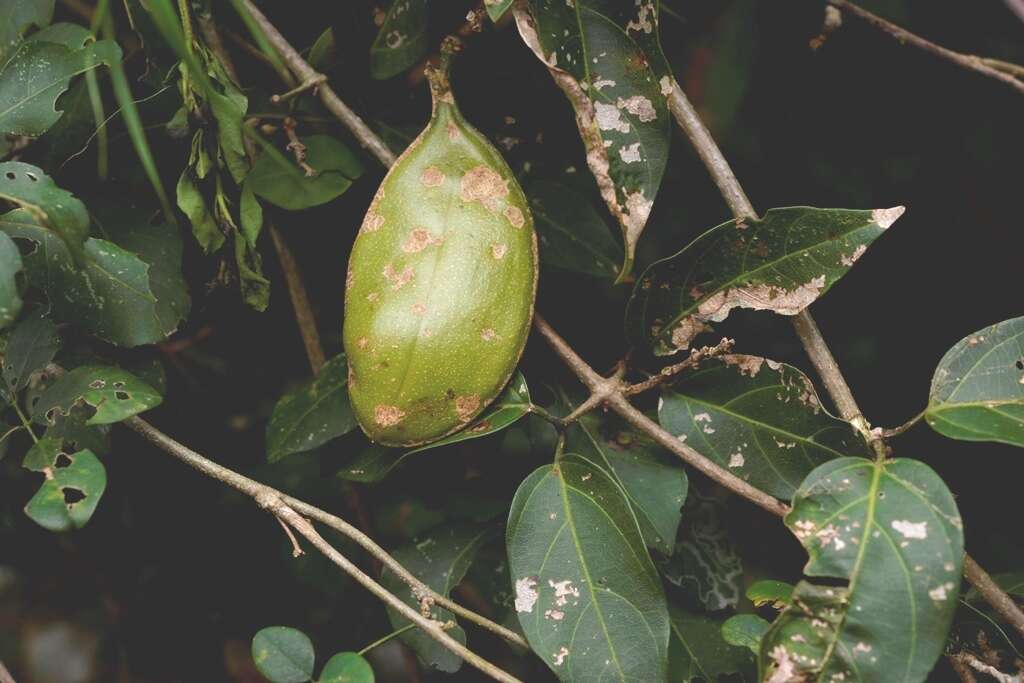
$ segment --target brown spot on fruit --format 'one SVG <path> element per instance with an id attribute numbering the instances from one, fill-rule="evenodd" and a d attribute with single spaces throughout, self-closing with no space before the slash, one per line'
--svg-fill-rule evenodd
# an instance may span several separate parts
<path id="1" fill-rule="evenodd" d="M 398 290 L 413 279 L 414 272 L 411 266 L 406 266 L 401 273 L 396 272 L 393 266 L 389 263 L 385 267 L 382 274 L 392 285 L 393 290 Z"/>
<path id="2" fill-rule="evenodd" d="M 386 405 L 381 404 L 375 407 L 375 421 L 382 427 L 388 427 L 393 426 L 401 421 L 405 416 L 405 412 L 396 406 Z"/>
<path id="3" fill-rule="evenodd" d="M 347 272 L 346 277 L 345 286 L 346 290 L 351 289 L 354 283 L 354 274 L 350 267 Z"/>
<path id="4" fill-rule="evenodd" d="M 379 293 L 375 292 L 372 292 L 367 295 L 367 301 L 371 302 L 376 302 L 379 298 Z"/>
<path id="5" fill-rule="evenodd" d="M 479 395 L 473 394 L 472 395 L 460 396 L 455 399 L 455 410 L 461 421 L 469 421 L 476 413 L 479 409 L 481 400 Z"/>
<path id="6" fill-rule="evenodd" d="M 525 223 L 525 219 L 522 211 L 517 207 L 513 206 L 509 206 L 505 209 L 504 214 L 514 228 L 522 228 Z"/>
<path id="7" fill-rule="evenodd" d="M 496 260 L 501 260 L 508 251 L 507 245 L 500 243 L 496 243 L 491 245 L 491 252 L 493 256 Z"/>
<path id="8" fill-rule="evenodd" d="M 357 341 L 357 347 L 360 349 L 365 349 L 369 343 L 369 339 L 366 337 L 360 337 Z"/>
<path id="9" fill-rule="evenodd" d="M 430 166 L 424 170 L 421 176 L 421 181 L 424 186 L 429 187 L 437 187 L 443 184 L 445 180 L 445 174 L 440 169 L 435 166 Z"/>
<path id="10" fill-rule="evenodd" d="M 421 303 L 414 303 L 411 308 L 412 313 L 416 315 L 423 315 L 426 311 L 426 306 Z"/>
<path id="11" fill-rule="evenodd" d="M 372 211 L 367 213 L 362 224 L 360 231 L 366 233 L 375 232 L 381 228 L 385 220 L 383 216 Z"/>
<path id="12" fill-rule="evenodd" d="M 486 328 L 481 331 L 481 339 L 486 342 L 494 341 L 498 336 L 494 329 Z"/>
<path id="13" fill-rule="evenodd" d="M 428 230 L 424 228 L 416 228 L 410 232 L 409 236 L 406 241 L 402 246 L 402 250 L 407 253 L 416 253 L 433 244 L 440 244 L 442 240 L 436 237 Z"/>
<path id="14" fill-rule="evenodd" d="M 460 196 L 462 200 L 468 202 L 479 201 L 492 211 L 496 209 L 496 200 L 506 197 L 509 193 L 508 182 L 497 172 L 485 165 L 479 165 L 469 170 L 462 178 L 460 185 Z"/>
<path id="15" fill-rule="evenodd" d="M 461 133 L 456 125 L 452 122 L 448 122 L 447 127 L 447 132 L 449 140 L 454 141 L 458 139 L 461 135 Z"/>

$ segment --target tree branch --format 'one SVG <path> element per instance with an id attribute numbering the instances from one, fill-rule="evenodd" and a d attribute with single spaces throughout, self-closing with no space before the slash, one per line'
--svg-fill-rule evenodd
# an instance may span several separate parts
<path id="1" fill-rule="evenodd" d="M 1001 81 L 1024 95 L 1024 83 L 1012 74 L 1021 74 L 1022 67 L 1016 65 L 957 52 L 939 45 L 906 30 L 874 14 L 847 0 L 828 0 L 829 4 L 846 13 L 853 15 L 894 38 L 902 44 L 910 45 L 935 56 L 950 62 L 962 68 Z"/>
<path id="2" fill-rule="evenodd" d="M 390 571 L 397 575 L 417 594 L 429 596 L 434 602 L 466 620 L 476 624 L 514 644 L 529 648 L 528 644 L 521 636 L 435 592 L 407 570 L 363 532 L 344 520 L 317 507 L 272 488 L 216 463 L 173 439 L 149 423 L 136 416 L 122 422 L 127 426 L 164 451 L 204 474 L 223 483 L 257 500 L 275 496 L 293 510 L 325 525 L 353 540 Z"/>
<path id="3" fill-rule="evenodd" d="M 845 379 L 809 311 L 805 309 L 793 321 L 797 334 L 830 395 L 844 419 L 848 420 L 865 438 L 880 458 L 885 457 L 886 447 L 880 434 L 873 432 L 861 412 Z M 717 145 L 676 82 L 669 98 L 670 107 L 679 125 L 695 147 L 722 193 L 723 197 L 738 220 L 756 215 L 743 190 Z M 964 576 L 1002 617 L 1024 635 L 1024 613 L 1012 600 L 969 555 L 965 555 Z"/>
<path id="4" fill-rule="evenodd" d="M 325 107 L 347 127 L 361 145 L 381 163 L 385 168 L 389 168 L 397 158 L 378 136 L 368 127 L 362 119 L 343 102 L 326 82 L 321 82 L 317 90 L 318 95 Z M 244 6 L 288 67 L 301 83 L 310 83 L 325 78 L 309 65 L 259 9 L 249 0 L 241 0 Z"/>
<path id="5" fill-rule="evenodd" d="M 0 661 L 0 683 L 16 683 L 13 677 L 4 665 L 2 661 Z"/>

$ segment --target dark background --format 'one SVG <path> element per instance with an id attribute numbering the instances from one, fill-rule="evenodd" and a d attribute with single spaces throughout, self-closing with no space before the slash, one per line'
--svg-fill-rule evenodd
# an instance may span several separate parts
<path id="1" fill-rule="evenodd" d="M 978 328 L 1024 314 L 1024 226 L 1021 219 L 1024 96 L 1000 83 L 902 45 L 852 17 L 815 52 L 808 44 L 822 29 L 823 6 L 817 2 L 664 0 L 663 44 L 678 77 L 705 118 L 757 209 L 796 205 L 851 208 L 907 206 L 907 213 L 812 310 L 867 417 L 877 426 L 896 426 L 923 409 L 935 365 L 950 346 Z M 109 486 L 94 518 L 83 531 L 56 536 L 34 525 L 20 510 L 39 483 L 12 455 L 0 462 L 0 657 L 23 683 L 58 681 L 258 681 L 248 655 L 250 637 L 263 626 L 287 623 L 313 636 L 320 666 L 336 650 L 357 650 L 390 630 L 381 605 L 318 557 L 293 560 L 277 522 L 245 500 L 117 427 L 107 465 Z M 167 372 L 166 404 L 149 416 L 160 428 L 216 460 L 356 520 L 352 486 L 333 475 L 361 445 L 357 435 L 278 465 L 265 465 L 263 429 L 276 398 L 308 374 L 303 349 L 269 243 L 263 258 L 274 285 L 270 310 L 257 314 L 241 304 L 235 287 L 211 286 L 218 266 L 190 242 L 185 253 L 193 300 L 192 318 L 157 355 Z M 454 69 L 455 90 L 467 118 L 493 139 L 509 136 L 522 140 L 506 155 L 517 172 L 529 161 L 531 178 L 564 178 L 568 167 L 586 171 L 569 104 L 506 21 L 474 40 Z M 483 515 L 498 500 L 498 524 L 517 484 L 550 453 L 510 454 L 500 436 L 412 461 L 381 484 L 359 489 L 378 541 L 391 548 L 443 519 Z M 921 425 L 892 442 L 897 455 L 923 459 L 939 472 L 959 499 L 969 552 L 992 573 L 1024 566 L 1020 529 L 1021 451 L 1012 447 L 947 440 Z M 368 2 L 264 2 L 267 14 L 297 46 L 308 46 L 330 22 L 340 49 L 329 76 L 342 98 L 378 127 L 386 125 L 399 149 L 425 123 L 430 108 L 425 85 L 411 87 L 403 76 L 379 83 L 368 79 L 367 52 L 375 31 Z M 349 244 L 383 171 L 367 157 L 367 172 L 348 193 L 323 208 L 275 216 L 304 269 L 330 356 L 339 351 L 344 270 Z M 1024 24 L 997 0 L 880 0 L 863 5 L 951 49 L 1024 63 Z M 547 269 L 541 275 L 538 309 L 598 369 L 608 368 L 625 350 L 620 315 L 629 289 Z M 640 249 L 640 265 L 677 250 L 699 233 L 729 218 L 727 208 L 685 139 L 676 131 L 668 170 Z M 806 556 L 778 521 L 733 496 L 728 513 L 749 576 L 796 580 Z M 811 371 L 787 319 L 737 310 L 718 331 L 736 338 L 739 350 L 784 360 Z M 91 151 L 54 170 L 58 182 L 84 196 L 106 193 L 117 201 L 151 196 L 126 139 L 113 135 L 115 177 L 104 187 L 90 186 Z M 531 339 L 522 367 L 531 386 L 573 382 L 539 339 Z M 469 644 L 529 680 L 547 680 L 547 673 L 471 628 Z M 396 647 L 374 653 L 379 680 L 443 680 L 444 675 L 414 674 Z M 183 165 L 186 144 L 150 130 L 168 188 Z M 273 75 L 234 51 L 253 102 L 281 90 Z M 438 37 L 459 24 L 470 2 L 431 4 L 432 27 Z M 166 120 L 171 112 L 158 100 L 141 111 L 148 124 Z M 217 6 L 217 19 L 241 32 L 230 10 Z M 342 550 L 368 568 L 365 555 L 342 542 Z M 318 124 L 302 123 L 299 134 L 315 133 Z M 457 680 L 480 678 L 466 666 Z M 59 4 L 64 20 L 81 20 Z M 65 675 L 43 676 L 43 664 Z M 953 675 L 940 665 L 934 680 Z"/>

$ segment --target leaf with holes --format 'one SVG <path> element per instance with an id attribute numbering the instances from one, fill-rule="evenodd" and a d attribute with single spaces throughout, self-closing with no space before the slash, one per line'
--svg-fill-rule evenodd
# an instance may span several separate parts
<path id="1" fill-rule="evenodd" d="M 428 40 L 427 0 L 394 0 L 382 23 L 370 50 L 370 74 L 375 79 L 386 79 L 398 75 L 415 64 L 426 52 Z"/>
<path id="2" fill-rule="evenodd" d="M 659 421 L 665 429 L 734 474 L 774 496 L 788 500 L 806 475 L 817 466 L 830 459 L 846 456 L 872 456 L 866 444 L 847 423 L 831 416 L 822 408 L 811 381 L 796 368 L 759 357 L 746 355 L 727 355 L 703 362 L 700 369 L 684 375 L 663 391 L 659 409 Z"/>
<path id="3" fill-rule="evenodd" d="M 562 681 L 578 682 L 604 680 L 661 681 L 667 676 L 669 621 L 665 596 L 630 506 L 617 483 L 602 470 L 576 455 L 566 454 L 554 465 L 542 466 L 525 479 L 516 492 L 509 517 L 506 540 L 515 593 L 515 605 L 521 626 L 533 650 Z"/>
<path id="4" fill-rule="evenodd" d="M 806 679 L 821 680 L 923 681 L 942 652 L 956 607 L 963 562 L 963 535 L 961 518 L 953 498 L 943 482 L 925 463 L 907 459 L 875 462 L 859 458 L 841 458 L 822 465 L 809 474 L 794 496 L 792 510 L 784 520 L 806 549 L 810 558 L 804 570 L 807 576 L 846 580 L 846 586 L 801 581 L 794 590 L 792 603 L 777 618 L 763 639 L 758 662 L 764 678 Z"/>
<path id="5" fill-rule="evenodd" d="M 638 280 L 627 307 L 626 328 L 636 343 L 651 346 L 657 355 L 669 355 L 688 348 L 693 338 L 708 328 L 707 322 L 722 322 L 736 306 L 794 316 L 822 295 L 851 268 L 867 247 L 903 214 L 903 206 L 873 211 L 792 207 L 769 210 L 762 219 L 731 220 L 706 232 L 677 253 L 650 265 Z"/>
<path id="6" fill-rule="evenodd" d="M 588 200 L 566 185 L 551 181 L 536 181 L 526 187 L 540 244 L 541 264 L 560 269 L 605 278 L 614 278 L 623 259 L 621 246 L 616 243 L 603 220 Z"/>
<path id="7" fill-rule="evenodd" d="M 58 98 L 68 88 L 73 77 L 102 65 L 121 61 L 121 50 L 115 42 L 108 40 L 97 41 L 76 49 L 54 42 L 28 40 L 21 43 L 8 59 L 0 64 L 0 133 L 35 137 L 45 133 L 64 113 L 56 108 Z"/>
<path id="8" fill-rule="evenodd" d="M 0 162 L 0 200 L 6 200 L 19 206 L 42 228 L 50 230 L 64 242 L 71 254 L 80 257 L 89 230 L 89 216 L 84 204 L 70 193 L 57 186 L 55 182 L 40 169 L 32 165 L 19 162 Z"/>
<path id="9" fill-rule="evenodd" d="M 188 310 L 189 301 L 180 267 L 181 238 L 165 225 L 152 226 L 147 224 L 112 231 L 121 239 L 140 251 L 136 254 L 104 239 L 87 238 L 79 268 L 65 244 L 23 210 L 16 210 L 0 216 L 0 230 L 17 241 L 27 241 L 31 252 L 24 259 L 29 284 L 46 293 L 52 315 L 57 320 L 72 323 L 104 340 L 122 346 L 136 346 L 160 341 L 173 332 Z"/>
<path id="10" fill-rule="evenodd" d="M 410 456 L 443 446 L 490 435 L 505 429 L 530 412 L 531 406 L 530 394 L 524 377 L 518 370 L 503 392 L 480 417 L 464 429 L 444 439 L 413 449 L 390 448 L 374 445 L 361 452 L 339 472 L 339 476 L 348 480 L 373 483 L 381 480 L 406 459 Z"/>
<path id="11" fill-rule="evenodd" d="M 1001 322 L 979 331 L 958 342 L 941 360 L 934 374 L 925 419 L 934 430 L 948 437 L 970 441 L 993 441 L 1024 447 L 1024 316 Z"/>
<path id="12" fill-rule="evenodd" d="M 673 683 L 686 683 L 697 680 L 713 683 L 728 674 L 741 674 L 753 668 L 753 658 L 750 652 L 726 641 L 722 635 L 723 620 L 706 615 L 690 612 L 673 606 L 670 610 L 672 627 L 669 648 L 669 680 Z"/>
<path id="13" fill-rule="evenodd" d="M 672 555 L 683 506 L 687 498 L 688 480 L 685 470 L 677 463 L 667 461 L 664 450 L 645 435 L 635 430 L 618 418 L 592 412 L 583 416 L 567 430 L 565 448 L 605 471 L 620 485 L 636 517 L 646 545 L 668 555 Z M 575 408 L 578 403 L 562 396 L 569 409 Z"/>
<path id="14" fill-rule="evenodd" d="M 57 438 L 43 438 L 36 443 L 26 455 L 22 465 L 28 470 L 44 473 L 45 481 L 25 507 L 26 514 L 39 525 L 51 531 L 66 531 L 84 526 L 94 513 L 106 486 L 106 474 L 104 466 L 91 451 L 85 450 L 69 453 L 63 451 L 62 440 Z"/>
<path id="15" fill-rule="evenodd" d="M 26 386 L 32 373 L 42 368 L 52 360 L 60 346 L 60 339 L 55 325 L 47 318 L 35 314 L 25 319 L 12 330 L 3 356 L 2 375 L 8 394 L 14 394 Z"/>
<path id="16" fill-rule="evenodd" d="M 343 652 L 335 655 L 326 663 L 318 679 L 318 683 L 374 683 L 374 674 L 370 665 L 364 657 L 354 652 Z"/>
<path id="17" fill-rule="evenodd" d="M 760 650 L 760 644 L 764 635 L 770 627 L 770 622 L 755 614 L 739 614 L 729 618 L 721 625 L 721 633 L 723 640 L 731 645 L 748 648 L 756 655 Z"/>
<path id="18" fill-rule="evenodd" d="M 22 36 L 32 27 L 41 28 L 46 27 L 52 19 L 54 10 L 54 0 L 5 0 L 0 6 L 0 63 L 5 62 L 8 55 L 13 52 L 21 41 Z"/>
<path id="19" fill-rule="evenodd" d="M 0 329 L 2 329 L 17 319 L 23 304 L 18 288 L 17 275 L 23 268 L 22 258 L 16 245 L 5 233 L 0 233 Z"/>
<path id="20" fill-rule="evenodd" d="M 290 210 L 299 210 L 323 204 L 343 194 L 362 173 L 363 169 L 356 155 L 345 145 L 335 138 L 324 135 L 313 135 L 301 139 L 306 149 L 305 163 L 310 169 L 306 173 L 290 159 L 266 150 L 260 155 L 246 179 L 245 186 L 257 195 L 282 208 Z"/>
<path id="21" fill-rule="evenodd" d="M 587 152 L 587 163 L 596 179 L 603 198 L 620 225 L 626 249 L 617 281 L 622 282 L 631 271 L 636 245 L 645 226 L 665 170 L 671 137 L 670 116 L 665 96 L 672 81 L 658 42 L 657 2 L 609 3 L 598 0 L 576 0 L 570 3 L 547 0 L 533 0 L 529 3 L 530 13 L 514 9 L 519 32 L 526 44 L 547 67 L 574 107 L 577 124 Z"/>
<path id="22" fill-rule="evenodd" d="M 346 389 L 347 366 L 344 354 L 339 354 L 325 364 L 317 376 L 284 395 L 275 406 L 266 430 L 267 457 L 270 462 L 275 462 L 290 454 L 308 451 L 350 431 L 357 426 L 350 407 Z"/>
<path id="23" fill-rule="evenodd" d="M 315 653 L 312 643 L 306 634 L 294 628 L 279 626 L 263 628 L 253 637 L 251 648 L 252 658 L 259 672 L 273 683 L 304 683 L 312 679 L 315 660 Z"/>
<path id="24" fill-rule="evenodd" d="M 118 368 L 102 366 L 84 366 L 69 371 L 47 388 L 33 407 L 33 417 L 42 423 L 53 423 L 48 414 L 55 410 L 67 416 L 76 404 L 82 402 L 96 410 L 86 422 L 86 426 L 115 423 L 159 405 L 162 401 L 160 394 L 132 374 Z"/>
<path id="25" fill-rule="evenodd" d="M 434 529 L 412 543 L 394 550 L 391 555 L 409 571 L 439 594 L 446 596 L 461 582 L 481 545 L 494 535 L 494 530 L 457 524 Z M 450 674 L 461 667 L 462 659 L 418 629 L 404 633 L 400 638 L 415 651 L 424 665 Z M 418 612 L 421 608 L 420 601 L 402 579 L 385 569 L 381 578 L 382 585 Z M 403 628 L 412 622 L 388 606 L 388 617 L 394 629 Z M 454 614 L 434 605 L 431 609 L 432 618 L 443 623 L 454 619 Z M 457 625 L 446 632 L 464 645 L 466 636 L 462 628 Z"/>
<path id="26" fill-rule="evenodd" d="M 680 529 L 673 554 L 658 562 L 659 571 L 668 582 L 682 589 L 692 602 L 698 603 L 711 612 L 737 606 L 741 594 L 743 579 L 743 565 L 739 550 L 725 523 L 725 503 L 693 486 L 683 512 L 684 521 Z"/>

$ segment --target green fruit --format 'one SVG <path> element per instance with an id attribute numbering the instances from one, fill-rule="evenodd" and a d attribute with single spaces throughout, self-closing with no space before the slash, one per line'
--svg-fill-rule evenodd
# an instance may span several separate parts
<path id="1" fill-rule="evenodd" d="M 436 440 L 467 426 L 500 392 L 512 374 L 524 348 L 532 317 L 538 271 L 537 244 L 527 200 L 500 153 L 462 117 L 451 95 L 445 72 L 435 71 L 430 75 L 434 104 L 430 124 L 393 165 L 374 197 L 352 249 L 346 283 L 344 344 L 349 364 L 348 390 L 358 423 L 372 440 L 385 445 L 412 446 Z"/>

